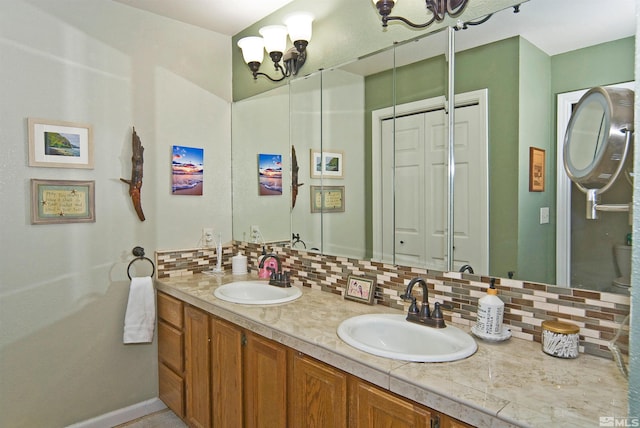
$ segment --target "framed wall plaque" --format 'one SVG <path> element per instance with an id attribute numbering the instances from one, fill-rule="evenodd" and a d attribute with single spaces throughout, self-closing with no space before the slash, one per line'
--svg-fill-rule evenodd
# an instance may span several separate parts
<path id="1" fill-rule="evenodd" d="M 31 186 L 32 199 L 31 204 L 31 224 L 65 223 L 88 222 L 95 222 L 95 181 L 49 180 L 31 179 Z"/>
<path id="2" fill-rule="evenodd" d="M 316 213 L 323 212 L 327 213 L 334 212 L 345 212 L 345 202 L 344 198 L 345 194 L 345 186 L 310 186 L 311 202 L 311 212 Z"/>

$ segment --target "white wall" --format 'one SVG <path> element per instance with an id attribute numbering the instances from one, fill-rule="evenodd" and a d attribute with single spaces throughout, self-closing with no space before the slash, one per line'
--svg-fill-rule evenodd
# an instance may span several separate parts
<path id="1" fill-rule="evenodd" d="M 0 426 L 23 427 L 68 425 L 157 396 L 156 344 L 122 345 L 122 328 L 128 292 L 127 268 L 133 246 L 142 245 L 151 258 L 156 249 L 189 248 L 197 245 L 204 225 L 222 231 L 225 242 L 231 239 L 230 130 L 231 38 L 134 9 L 109 0 L 1 0 L 0 5 L 0 355 Z M 27 117 L 86 123 L 93 125 L 95 164 L 94 170 L 28 167 Z M 96 223 L 30 225 L 30 178 L 95 180 Z M 175 144 L 205 148 L 204 196 L 172 196 L 170 189 L 171 146 Z M 131 129 L 134 125 L 145 148 L 142 206 L 147 220 L 141 223 L 133 210 L 127 186 L 118 179 L 131 176 Z"/>

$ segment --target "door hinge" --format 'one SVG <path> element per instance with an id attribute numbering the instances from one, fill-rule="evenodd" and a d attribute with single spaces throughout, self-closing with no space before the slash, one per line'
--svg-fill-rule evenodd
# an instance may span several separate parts
<path id="1" fill-rule="evenodd" d="M 246 346 L 247 344 L 247 338 L 245 333 L 243 331 L 241 334 L 241 346 Z"/>

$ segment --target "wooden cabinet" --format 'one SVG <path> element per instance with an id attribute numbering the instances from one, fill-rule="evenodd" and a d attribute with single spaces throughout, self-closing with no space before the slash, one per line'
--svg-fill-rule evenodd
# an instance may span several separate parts
<path id="1" fill-rule="evenodd" d="M 246 427 L 287 427 L 287 386 L 286 382 L 287 352 L 285 346 L 248 331 L 244 333 L 246 337 L 246 343 L 243 355 L 244 397 L 245 407 L 244 411 Z"/>
<path id="2" fill-rule="evenodd" d="M 183 332 L 183 303 L 179 300 L 159 292 L 157 296 L 158 331 L 158 359 L 159 381 L 159 398 L 179 417 L 184 418 L 185 414 L 184 391 L 184 355 Z"/>
<path id="3" fill-rule="evenodd" d="M 419 428 L 430 427 L 433 414 L 429 408 L 422 406 L 354 377 L 350 377 L 349 410 L 349 427 L 360 428 L 392 427 L 396 428 Z"/>
<path id="4" fill-rule="evenodd" d="M 212 341 L 211 345 L 212 363 L 212 374 L 211 378 L 213 410 L 213 427 L 243 427 L 243 421 L 242 354 L 242 330 L 234 324 L 212 317 L 211 321 Z"/>
<path id="5" fill-rule="evenodd" d="M 438 417 L 440 418 L 440 422 L 439 427 L 442 428 L 473 428 L 473 426 L 453 418 L 449 416 L 443 415 L 442 414 Z"/>
<path id="6" fill-rule="evenodd" d="M 347 374 L 337 369 L 294 350 L 289 350 L 288 382 L 289 386 L 288 408 L 289 412 L 289 427 L 318 427 L 347 428 Z"/>
<path id="7" fill-rule="evenodd" d="M 185 419 L 190 426 L 206 428 L 211 427 L 210 360 L 210 336 L 209 329 L 210 323 L 208 313 L 199 309 L 187 305 L 184 310 L 185 368 L 184 378 L 186 387 L 185 414 Z"/>
<path id="8" fill-rule="evenodd" d="M 248 331 L 163 293 L 158 292 L 158 330 L 159 398 L 191 427 L 248 427 L 375 428 L 387 426 L 397 428 L 414 427 L 467 428 L 471 426 L 371 384 L 274 341 Z"/>

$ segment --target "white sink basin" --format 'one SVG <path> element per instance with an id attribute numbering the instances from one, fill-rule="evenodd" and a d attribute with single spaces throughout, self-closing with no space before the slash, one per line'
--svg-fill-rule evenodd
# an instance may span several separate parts
<path id="1" fill-rule="evenodd" d="M 299 288 L 294 286 L 285 288 L 270 285 L 264 281 L 239 281 L 223 285 L 215 289 L 214 296 L 222 300 L 234 303 L 260 305 L 266 305 L 290 302 L 300 297 L 303 293 Z"/>
<path id="2" fill-rule="evenodd" d="M 471 336 L 459 328 L 449 325 L 445 328 L 438 329 L 406 321 L 406 315 L 397 314 L 371 314 L 352 317 L 342 322 L 337 329 L 337 334 L 344 342 L 362 351 L 378 356 L 414 362 L 442 362 L 453 361 L 465 358 L 473 354 L 477 349 L 477 344 Z"/>

